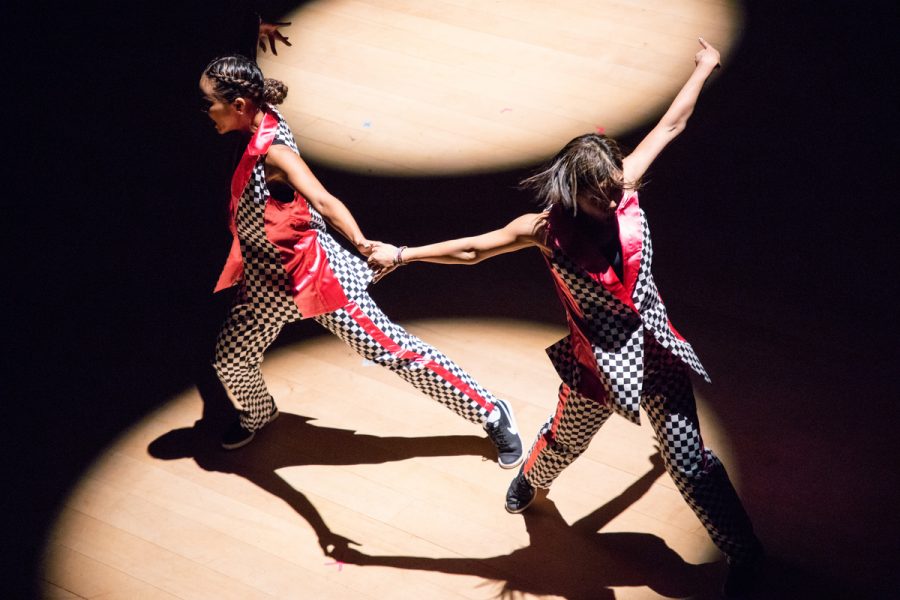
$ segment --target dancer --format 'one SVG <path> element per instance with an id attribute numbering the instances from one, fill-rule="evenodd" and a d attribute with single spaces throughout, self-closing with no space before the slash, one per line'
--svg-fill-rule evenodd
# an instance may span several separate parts
<path id="1" fill-rule="evenodd" d="M 541 429 L 521 469 L 507 490 L 506 509 L 514 514 L 524 511 L 535 498 L 537 488 L 548 488 L 564 468 L 584 452 L 595 433 L 614 411 L 637 424 L 641 405 L 651 420 L 668 473 L 731 565 L 725 591 L 733 596 L 745 589 L 755 577 L 762 559 L 762 547 L 720 460 L 702 442 L 688 369 L 710 380 L 690 344 L 671 325 L 651 273 L 652 245 L 646 220 L 637 200 L 640 180 L 654 159 L 684 128 L 707 77 L 719 64 L 719 52 L 701 38 L 701 49 L 695 56 L 695 69 L 657 125 L 625 159 L 613 139 L 597 134 L 582 135 L 569 142 L 545 168 L 522 183 L 535 192 L 545 211 L 519 217 L 501 229 L 486 234 L 417 247 L 377 244 L 368 260 L 380 277 L 398 266 L 414 261 L 471 264 L 496 255 L 536 245 L 542 251 L 567 314 L 570 334 L 547 351 L 562 380 L 556 410 Z"/>
<path id="2" fill-rule="evenodd" d="M 522 463 L 522 446 L 510 405 L 489 393 L 447 357 L 390 321 L 365 291 L 373 276 L 365 262 L 339 245 L 326 230 L 326 222 L 349 240 L 358 251 L 368 255 L 372 246 L 345 205 L 326 190 L 300 156 L 291 130 L 274 106 L 283 100 L 288 90 L 282 82 L 265 78 L 256 63 L 239 54 L 214 59 L 204 70 L 199 83 L 208 114 L 219 133 L 237 132 L 250 139 L 231 180 L 231 226 L 233 245 L 215 291 L 239 285 L 231 311 L 218 335 L 213 366 L 229 394 L 242 408 L 239 419 L 225 433 L 221 444 L 227 449 L 236 449 L 250 442 L 258 431 L 278 415 L 275 401 L 265 386 L 260 369 L 264 351 L 288 322 L 311 317 L 347 343 L 362 356 L 390 370 L 469 421 L 482 425 L 497 448 L 500 467 L 513 468 Z"/>

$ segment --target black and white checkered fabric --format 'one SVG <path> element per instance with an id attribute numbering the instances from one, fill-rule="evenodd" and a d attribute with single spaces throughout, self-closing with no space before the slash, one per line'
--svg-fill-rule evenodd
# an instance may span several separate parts
<path id="1" fill-rule="evenodd" d="M 692 388 L 685 363 L 662 346 L 648 332 L 645 341 L 643 385 L 640 398 L 650 420 L 667 470 L 682 495 L 706 529 L 712 540 L 727 555 L 736 561 L 748 557 L 759 547 L 750 522 L 721 462 L 711 449 L 705 448 L 701 438 Z M 595 434 L 612 413 L 611 407 L 579 394 L 562 382 L 557 409 L 540 431 L 526 461 L 525 477 L 536 487 L 548 488 L 564 468 L 584 452 Z"/>
<path id="2" fill-rule="evenodd" d="M 286 321 L 278 321 L 282 313 L 269 314 L 260 312 L 247 300 L 243 289 L 241 289 L 218 335 L 213 363 L 216 373 L 233 400 L 241 406 L 241 424 L 246 430 L 255 431 L 265 425 L 275 408 L 275 403 L 265 384 L 260 369 L 265 351 L 277 337 Z"/>
<path id="3" fill-rule="evenodd" d="M 570 335 L 548 348 L 547 352 L 562 380 L 557 409 L 541 429 L 525 462 L 525 476 L 533 486 L 548 488 L 562 471 L 584 452 L 594 435 L 614 411 L 635 423 L 639 422 L 639 407 L 645 409 L 653 427 L 666 468 L 680 492 L 707 530 L 714 543 L 729 557 L 737 561 L 752 554 L 759 547 L 750 522 L 720 460 L 702 443 L 688 366 L 709 381 L 708 376 L 689 343 L 677 338 L 670 329 L 666 311 L 651 274 L 653 250 L 645 214 L 640 210 L 642 241 L 641 263 L 632 297 L 636 313 L 557 248 L 548 261 L 570 292 L 584 316 L 580 323 L 592 346 L 599 377 L 610 403 L 587 397 L 577 392 L 581 372 L 575 359 Z"/>
<path id="4" fill-rule="evenodd" d="M 341 284 L 348 299 L 361 299 L 368 296 L 367 289 L 371 282 L 374 274 L 365 261 L 350 252 L 342 246 L 327 232 L 319 232 L 318 237 L 319 244 L 325 251 L 332 269 Z"/>
<path id="5" fill-rule="evenodd" d="M 565 468 L 583 453 L 598 430 L 608 419 L 612 412 L 610 407 L 578 393 L 566 383 L 561 383 L 559 389 L 559 400 L 557 409 L 541 428 L 525 462 L 527 466 L 525 473 L 526 477 L 533 486 L 548 488 L 560 473 Z"/>
<path id="6" fill-rule="evenodd" d="M 678 339 L 669 328 L 667 314 L 651 273 L 653 252 L 649 229 L 645 216 L 641 209 L 642 248 L 639 271 L 632 298 L 639 315 L 557 248 L 549 259 L 550 267 L 558 273 L 584 314 L 585 333 L 591 342 L 598 367 L 598 374 L 614 410 L 632 422 L 638 423 L 643 376 L 644 330 L 649 331 L 662 345 L 708 381 L 709 377 L 689 343 Z M 571 343 L 567 337 L 548 348 L 547 352 L 562 379 L 574 389 L 578 389 L 577 372 L 571 362 Z"/>
<path id="7" fill-rule="evenodd" d="M 264 353 L 285 325 L 303 317 L 293 299 L 289 277 L 283 266 L 278 249 L 266 237 L 264 214 L 269 195 L 265 180 L 264 157 L 260 157 L 240 198 L 236 218 L 236 224 L 243 262 L 244 280 L 217 339 L 213 365 L 222 383 L 242 408 L 241 423 L 248 430 L 255 431 L 267 423 L 276 403 L 264 384 L 260 369 Z M 350 302 L 346 307 L 314 318 L 346 342 L 362 356 L 393 371 L 417 388 L 471 422 L 483 424 L 496 401 L 495 397 L 452 361 L 437 350 L 390 321 L 379 309 L 366 291 L 374 275 L 365 262 L 335 241 L 327 231 L 324 218 L 310 206 L 311 226 L 317 230 L 317 241 L 327 255 L 329 264 Z M 289 127 L 279 113 L 272 109 L 279 122 L 274 141 L 298 150 Z M 360 324 L 361 320 L 369 323 L 385 336 L 377 340 Z M 392 352 L 384 346 L 386 339 L 388 344 L 401 348 L 401 352 Z"/>
<path id="8" fill-rule="evenodd" d="M 387 368 L 425 394 L 436 400 L 470 422 L 483 424 L 497 399 L 481 386 L 467 373 L 445 355 L 390 320 L 366 293 L 356 294 L 347 307 L 315 317 L 318 322 L 344 341 L 360 355 L 378 365 Z M 386 336 L 395 347 L 386 347 L 384 343 L 365 330 L 366 321 Z M 481 402 L 472 396 L 480 396 Z M 462 386 L 453 380 L 462 382 Z"/>
<path id="9" fill-rule="evenodd" d="M 273 140 L 273 144 L 282 144 L 287 146 L 299 155 L 300 153 L 294 137 L 289 125 L 282 115 L 273 105 L 266 104 L 268 111 L 276 117 L 278 121 L 278 126 L 275 136 Z M 310 214 L 310 228 L 325 232 L 327 230 L 326 223 L 323 217 L 310 205 L 307 206 Z"/>
<path id="10" fill-rule="evenodd" d="M 265 177 L 264 156 L 260 156 L 254 166 L 247 184 L 239 201 L 236 222 L 244 269 L 244 293 L 247 301 L 256 313 L 269 322 L 283 324 L 302 317 L 293 299 L 289 277 L 283 266 L 279 251 L 268 239 L 265 230 L 265 210 L 269 195 Z M 279 125 L 275 138 L 296 151 L 296 146 L 289 128 L 276 112 L 279 120 Z"/>

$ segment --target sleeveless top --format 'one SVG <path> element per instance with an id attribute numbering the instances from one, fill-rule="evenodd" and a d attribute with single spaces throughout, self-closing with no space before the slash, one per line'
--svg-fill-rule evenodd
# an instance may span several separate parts
<path id="1" fill-rule="evenodd" d="M 562 380 L 579 393 L 608 405 L 630 421 L 640 423 L 639 410 L 644 368 L 643 358 L 645 335 L 650 334 L 665 349 L 708 381 L 708 376 L 690 344 L 680 335 L 671 323 L 652 276 L 652 243 L 644 212 L 639 208 L 637 192 L 627 192 L 616 210 L 621 248 L 623 278 L 619 277 L 601 253 L 591 251 L 581 243 L 571 218 L 555 206 L 549 213 L 547 245 L 551 253 L 545 256 L 559 296 L 566 310 L 570 334 L 546 350 Z"/>
<path id="2" fill-rule="evenodd" d="M 277 312 L 289 318 L 307 318 L 333 311 L 347 304 L 348 296 L 355 297 L 364 292 L 373 277 L 365 262 L 342 247 L 327 233 L 325 219 L 296 191 L 291 202 L 280 202 L 271 198 L 265 179 L 265 156 L 273 143 L 283 144 L 299 154 L 292 132 L 281 114 L 271 106 L 266 106 L 266 114 L 248 144 L 231 180 L 230 228 L 234 237 L 231 250 L 216 287 L 215 292 L 241 283 L 247 300 L 261 310 Z"/>

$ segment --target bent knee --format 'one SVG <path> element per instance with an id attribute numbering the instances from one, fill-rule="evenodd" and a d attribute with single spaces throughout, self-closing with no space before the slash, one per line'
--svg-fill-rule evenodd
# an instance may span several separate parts
<path id="1" fill-rule="evenodd" d="M 552 437 L 548 435 L 546 447 L 549 451 L 562 456 L 576 456 L 582 454 L 588 447 L 590 440 L 578 441 L 571 441 L 567 442 L 557 437 Z"/>
<path id="2" fill-rule="evenodd" d="M 716 455 L 709 449 L 701 447 L 691 452 L 679 452 L 664 454 L 664 458 L 667 469 L 673 476 L 678 476 L 683 478 L 696 480 L 704 477 L 721 466 L 721 463 Z"/>

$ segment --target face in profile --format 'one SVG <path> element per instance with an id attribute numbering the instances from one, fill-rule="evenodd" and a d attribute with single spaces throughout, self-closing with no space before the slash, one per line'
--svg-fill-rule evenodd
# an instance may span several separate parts
<path id="1" fill-rule="evenodd" d="M 241 129 L 243 125 L 243 121 L 242 116 L 237 109 L 234 102 L 227 102 L 217 97 L 212 80 L 205 76 L 202 76 L 199 85 L 202 95 L 203 109 L 214 123 L 218 133 L 222 134 Z"/>

